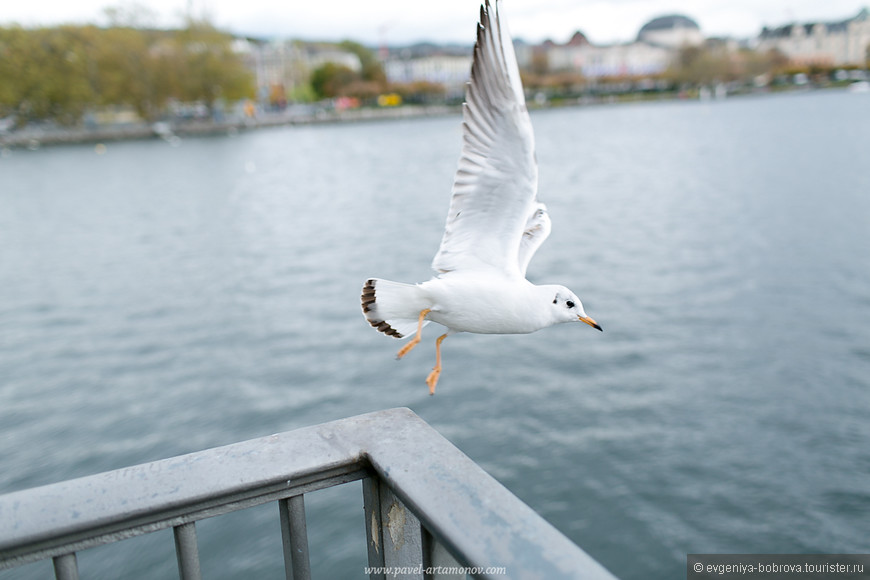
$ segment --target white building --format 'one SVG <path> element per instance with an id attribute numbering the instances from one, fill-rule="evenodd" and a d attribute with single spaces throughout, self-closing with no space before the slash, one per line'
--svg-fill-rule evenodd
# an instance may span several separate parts
<path id="1" fill-rule="evenodd" d="M 340 49 L 333 45 L 323 44 L 308 44 L 297 41 L 285 40 L 262 42 L 246 40 L 237 40 L 235 45 L 245 56 L 246 63 L 255 73 L 259 100 L 271 102 L 285 100 L 297 89 L 307 84 L 313 71 L 324 64 L 331 62 L 345 66 L 357 72 L 361 71 L 362 67 L 359 57 L 355 54 Z"/>
<path id="2" fill-rule="evenodd" d="M 356 54 L 339 49 L 330 45 L 308 45 L 305 51 L 305 64 L 308 69 L 312 71 L 328 63 L 332 63 L 344 66 L 356 72 L 362 71 L 362 65 L 359 58 Z"/>
<path id="3" fill-rule="evenodd" d="M 702 44 L 704 39 L 699 27 L 695 21 L 682 15 L 670 15 L 654 19 L 643 26 L 634 42 L 621 44 L 598 46 L 590 44 L 581 33 L 577 33 L 567 44 L 550 46 L 547 51 L 547 63 L 551 71 L 577 71 L 587 78 L 648 76 L 664 72 L 671 64 L 683 46 Z"/>
<path id="4" fill-rule="evenodd" d="M 663 72 L 671 63 L 675 54 L 674 50 L 642 42 L 602 46 L 589 45 L 581 46 L 553 46 L 547 53 L 548 66 L 551 71 L 578 71 L 586 78 L 641 76 L 653 75 Z"/>
<path id="5" fill-rule="evenodd" d="M 644 25 L 638 33 L 637 41 L 673 49 L 679 49 L 685 46 L 698 46 L 704 42 L 704 38 L 697 23 L 692 19 L 683 15 L 673 14 L 655 18 Z"/>
<path id="6" fill-rule="evenodd" d="M 245 51 L 245 56 L 248 67 L 254 71 L 260 99 L 267 99 L 270 91 L 275 87 L 281 87 L 281 91 L 289 93 L 297 86 L 306 81 L 307 68 L 305 64 L 304 53 L 299 45 L 290 41 L 281 41 L 264 42 L 246 41 L 249 49 Z"/>
<path id="7" fill-rule="evenodd" d="M 815 64 L 831 66 L 844 65 L 863 65 L 867 58 L 867 51 L 870 46 L 870 12 L 865 8 L 857 16 L 843 21 L 824 23 L 808 23 L 802 24 L 794 23 L 772 29 L 765 27 L 758 38 L 758 50 L 765 51 L 773 49 L 780 51 L 796 64 Z"/>
<path id="8" fill-rule="evenodd" d="M 384 64 L 384 70 L 388 81 L 396 83 L 409 83 L 420 81 L 442 84 L 445 88 L 448 96 L 464 95 L 465 83 L 469 80 L 472 61 L 472 56 L 442 55 L 436 54 L 417 58 L 398 58 L 387 60 Z"/>

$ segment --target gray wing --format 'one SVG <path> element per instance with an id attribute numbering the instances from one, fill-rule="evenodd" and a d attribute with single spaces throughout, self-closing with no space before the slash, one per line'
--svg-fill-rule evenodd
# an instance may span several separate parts
<path id="1" fill-rule="evenodd" d="M 537 167 L 534 151 L 534 136 L 523 93 L 521 81 L 511 39 L 504 21 L 499 19 L 498 4 L 494 9 L 488 0 L 481 8 L 470 81 L 467 90 L 463 114 L 463 146 L 454 182 L 451 202 L 441 246 L 432 263 L 433 269 L 441 273 L 470 269 L 495 268 L 509 275 L 520 276 L 542 238 L 520 260 L 521 246 L 526 226 L 536 213 Z"/>

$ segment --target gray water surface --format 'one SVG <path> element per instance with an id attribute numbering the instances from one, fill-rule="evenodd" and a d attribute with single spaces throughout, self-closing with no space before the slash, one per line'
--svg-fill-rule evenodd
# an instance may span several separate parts
<path id="1" fill-rule="evenodd" d="M 870 518 L 870 98 L 843 92 L 816 92 L 705 103 L 671 102 L 533 112 L 540 169 L 540 198 L 549 205 L 554 231 L 528 268 L 531 281 L 570 286 L 606 332 L 569 324 L 524 336 L 455 335 L 444 342 L 444 371 L 435 397 L 423 382 L 434 361 L 434 325 L 415 351 L 397 363 L 398 341 L 374 333 L 359 312 L 359 290 L 367 277 L 423 282 L 441 237 L 460 141 L 458 117 L 265 130 L 233 136 L 184 140 L 178 148 L 159 141 L 111 143 L 103 156 L 87 145 L 12 152 L 0 158 L 0 492 L 13 491 L 390 407 L 409 406 L 533 508 L 622 579 L 682 578 L 686 553 L 867 552 Z M 264 506 L 198 524 L 204 575 L 209 578 L 283 578 L 277 506 Z M 356 483 L 309 495 L 307 506 L 315 578 L 363 578 L 365 551 L 360 485 Z M 171 532 L 165 531 L 78 554 L 83 578 L 164 578 L 176 575 Z M 44 578 L 52 572 L 45 561 L 2 573 L 0 578 Z"/>

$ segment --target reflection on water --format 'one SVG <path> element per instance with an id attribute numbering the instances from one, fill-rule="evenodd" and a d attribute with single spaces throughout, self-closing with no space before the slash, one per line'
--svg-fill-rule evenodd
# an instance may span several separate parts
<path id="1" fill-rule="evenodd" d="M 0 491 L 21 489 L 383 408 L 407 405 L 621 578 L 672 578 L 684 572 L 686 552 L 861 552 L 870 531 L 870 441 L 870 198 L 868 101 L 859 95 L 830 92 L 735 100 L 714 104 L 670 103 L 535 112 L 541 196 L 552 212 L 554 231 L 529 268 L 530 279 L 571 286 L 606 333 L 567 324 L 527 336 L 458 336 L 444 344 L 445 365 L 437 395 L 431 398 L 423 381 L 433 361 L 435 329 L 406 360 L 393 360 L 399 343 L 372 332 L 359 312 L 360 285 L 369 276 L 422 282 L 438 245 L 459 147 L 458 118 L 265 130 L 231 137 L 186 140 L 176 149 L 162 142 L 110 143 L 101 156 L 90 145 L 13 153 L 0 160 Z M 200 548 L 207 577 L 281 576 L 281 548 L 275 505 L 200 523 Z M 322 577 L 361 577 L 365 554 L 359 483 L 313 494 L 307 501 L 314 573 Z M 83 577 L 112 578 L 122 568 L 132 577 L 162 578 L 174 574 L 171 533 L 165 532 L 79 554 Z M 50 563 L 0 573 L 0 578 L 39 578 L 50 572 Z"/>

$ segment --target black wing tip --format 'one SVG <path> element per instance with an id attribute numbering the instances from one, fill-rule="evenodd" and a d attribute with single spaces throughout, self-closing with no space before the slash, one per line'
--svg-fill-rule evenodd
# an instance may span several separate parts
<path id="1" fill-rule="evenodd" d="M 491 23 L 492 19 L 493 7 L 489 0 L 485 0 L 484 4 L 481 5 L 480 10 L 480 17 L 478 26 L 486 29 L 490 28 Z M 497 17 L 497 7 L 496 9 L 496 19 Z"/>
<path id="2" fill-rule="evenodd" d="M 364 284 L 361 295 L 361 306 L 365 317 L 371 326 L 383 334 L 396 338 L 403 338 L 404 336 L 387 322 L 379 319 L 375 318 L 374 313 L 375 305 L 377 301 L 376 292 L 376 279 L 368 279 Z"/>
<path id="3" fill-rule="evenodd" d="M 370 279 L 365 282 L 361 295 L 361 304 L 363 312 L 366 314 L 372 310 L 372 305 L 376 302 L 375 289 L 375 279 Z"/>

